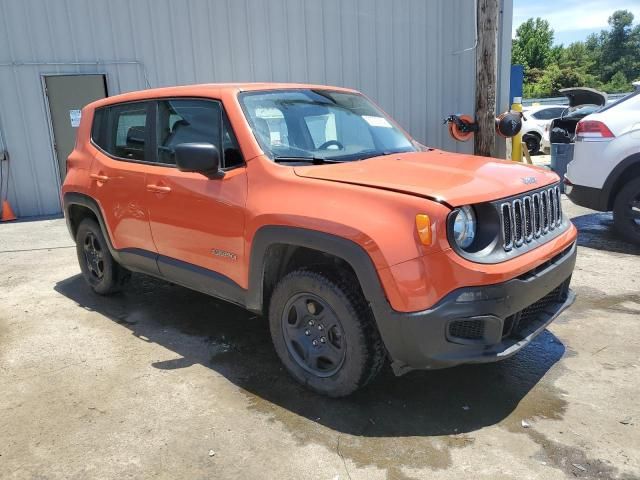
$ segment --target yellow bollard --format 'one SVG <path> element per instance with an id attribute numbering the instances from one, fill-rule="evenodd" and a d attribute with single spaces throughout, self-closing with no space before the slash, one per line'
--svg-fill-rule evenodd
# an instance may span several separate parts
<path id="1" fill-rule="evenodd" d="M 520 132 L 511 139 L 512 144 L 511 149 L 511 160 L 513 161 L 522 162 L 522 133 Z M 519 112 L 523 112 L 522 111 L 521 97 L 514 97 L 514 102 L 511 107 L 511 110 Z"/>

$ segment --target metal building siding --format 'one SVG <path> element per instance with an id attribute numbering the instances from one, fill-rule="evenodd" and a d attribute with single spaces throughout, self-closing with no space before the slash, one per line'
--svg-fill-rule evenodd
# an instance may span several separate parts
<path id="1" fill-rule="evenodd" d="M 441 120 L 449 113 L 474 111 L 475 51 L 456 52 L 474 46 L 474 0 L 65 0 L 0 0 L 0 129 L 11 158 L 10 199 L 19 216 L 51 214 L 60 212 L 58 171 L 52 149 L 41 79 L 42 74 L 79 73 L 106 73 L 109 95 L 154 86 L 209 82 L 244 81 L 300 81 L 356 87 L 374 99 L 419 141 L 448 150 L 469 151 L 473 145 L 456 143 L 449 138 Z M 98 62 L 94 65 L 22 65 L 26 62 Z M 113 61 L 140 62 L 123 64 L 103 63 Z"/>

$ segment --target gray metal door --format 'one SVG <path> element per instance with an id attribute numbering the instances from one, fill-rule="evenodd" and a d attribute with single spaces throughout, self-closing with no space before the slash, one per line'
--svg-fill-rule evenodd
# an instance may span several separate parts
<path id="1" fill-rule="evenodd" d="M 80 111 L 88 103 L 106 96 L 106 80 L 104 75 L 98 74 L 83 74 L 81 75 L 53 75 L 44 77 L 46 94 L 49 108 L 55 153 L 57 158 L 61 180 L 64 180 L 66 173 L 66 159 L 73 149 L 75 144 L 76 134 L 80 119 Z"/>

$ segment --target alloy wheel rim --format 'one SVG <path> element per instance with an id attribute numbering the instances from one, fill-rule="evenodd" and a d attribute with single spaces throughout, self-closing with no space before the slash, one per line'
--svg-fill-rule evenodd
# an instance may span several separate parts
<path id="1" fill-rule="evenodd" d="M 281 322 L 283 335 L 288 352 L 297 364 L 309 373 L 322 378 L 334 375 L 343 365 L 346 353 L 346 343 L 343 329 L 339 319 L 331 307 L 319 297 L 310 293 L 300 293 L 289 299 L 283 311 Z"/>
<path id="2" fill-rule="evenodd" d="M 85 237 L 83 245 L 83 250 L 87 267 L 91 276 L 98 280 L 102 279 L 104 275 L 104 253 L 100 244 L 96 236 L 92 232 L 88 232 Z"/>

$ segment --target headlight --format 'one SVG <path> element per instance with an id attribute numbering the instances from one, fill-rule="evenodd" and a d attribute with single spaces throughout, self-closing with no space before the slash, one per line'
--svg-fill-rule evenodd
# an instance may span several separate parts
<path id="1" fill-rule="evenodd" d="M 453 237 L 456 243 L 460 248 L 465 249 L 471 245 L 476 235 L 476 219 L 472 207 L 468 206 L 463 206 L 453 213 L 455 216 L 453 226 Z"/>

